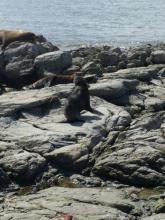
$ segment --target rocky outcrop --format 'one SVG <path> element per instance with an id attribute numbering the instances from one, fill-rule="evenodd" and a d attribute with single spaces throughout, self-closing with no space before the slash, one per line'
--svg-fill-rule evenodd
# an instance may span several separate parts
<path id="1" fill-rule="evenodd" d="M 52 44 L 48 42 L 38 43 L 36 44 L 32 43 L 14 42 L 7 47 L 3 55 L 2 54 L 4 64 L 2 68 L 3 68 L 3 80 L 8 86 L 16 88 L 20 88 L 25 85 L 27 85 L 37 80 L 37 75 L 34 68 L 34 59 L 41 54 L 46 53 L 52 51 L 56 49 Z"/>
<path id="2" fill-rule="evenodd" d="M 95 109 L 94 113 L 83 111 L 80 116 L 85 120 L 72 123 L 66 123 L 63 112 L 66 99 L 74 86 L 72 83 L 33 90 L 8 92 L 0 96 L 0 185 L 3 189 L 0 199 L 0 205 L 2 196 L 3 204 L 0 213 L 1 219 L 31 219 L 37 219 L 41 218 L 50 219 L 63 219 L 65 214 L 70 214 L 76 219 L 136 219 L 161 219 L 164 215 L 165 159 L 165 65 L 161 62 L 155 65 L 152 59 L 147 64 L 147 58 L 152 58 L 154 51 L 163 50 L 163 47 L 146 46 L 142 48 L 134 48 L 123 51 L 119 48 L 106 47 L 92 48 L 81 48 L 75 51 L 65 52 L 61 51 L 54 51 L 40 55 L 35 51 L 36 56 L 25 55 L 26 58 L 16 57 L 6 53 L 7 68 L 11 71 L 8 76 L 16 76 L 13 63 L 23 63 L 27 59 L 30 67 L 30 59 L 34 63 L 37 76 L 45 71 L 61 71 L 68 74 L 75 71 L 81 74 L 91 82 L 89 90 L 91 99 L 91 106 Z M 118 59 L 113 63 L 103 64 L 98 54 L 115 55 Z M 119 62 L 124 62 L 128 65 L 136 60 L 143 62 L 141 67 L 127 68 Z M 10 194 L 4 196 L 5 192 L 9 190 L 18 195 L 14 197 Z M 48 188 L 53 185 L 66 187 L 64 188 Z M 27 48 L 35 47 L 28 42 Z M 113 69 L 112 73 L 104 71 L 109 69 Z M 23 192 L 28 195 L 19 196 Z M 94 190 L 90 187 L 99 187 Z M 106 62 L 110 62 L 108 57 Z"/>

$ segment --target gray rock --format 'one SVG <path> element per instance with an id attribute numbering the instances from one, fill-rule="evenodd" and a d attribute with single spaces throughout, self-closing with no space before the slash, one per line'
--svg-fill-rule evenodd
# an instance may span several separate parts
<path id="1" fill-rule="evenodd" d="M 40 191 L 36 194 L 27 195 L 25 196 L 13 197 L 6 199 L 3 203 L 3 210 L 2 208 L 2 204 L 0 204 L 0 209 L 2 209 L 0 216 L 1 220 L 11 219 L 12 216 L 13 220 L 24 219 L 28 220 L 33 219 L 35 220 L 40 219 L 46 220 L 53 219 L 63 219 L 66 213 L 70 214 L 74 219 L 78 219 L 82 220 L 89 219 L 93 220 L 110 219 L 116 219 L 125 220 L 132 219 L 132 217 L 129 213 L 134 207 L 129 199 L 124 199 L 124 194 L 122 191 L 112 188 L 108 189 L 86 188 L 73 188 L 52 187 L 52 188 Z"/>
<path id="2" fill-rule="evenodd" d="M 153 65 L 146 67 L 132 68 L 121 70 L 116 71 L 118 72 L 110 73 L 111 74 L 106 73 L 103 78 L 106 79 L 119 79 L 117 78 L 124 79 L 137 79 L 141 81 L 148 81 L 153 78 L 155 78 L 159 75 L 158 73 L 163 67 L 164 69 L 164 65 Z"/>
<path id="3" fill-rule="evenodd" d="M 165 200 L 163 199 L 159 199 L 159 200 L 155 202 L 154 207 L 155 214 L 156 213 L 165 213 Z"/>
<path id="4" fill-rule="evenodd" d="M 121 97 L 124 95 L 128 93 L 128 91 L 135 90 L 136 86 L 138 85 L 138 81 L 136 80 L 125 80 L 120 79 L 116 80 L 109 80 L 105 81 L 101 80 L 96 84 L 91 86 L 90 90 L 90 94 L 96 96 L 103 98 L 106 100 L 110 101 L 117 100 L 115 99 Z"/>
<path id="5" fill-rule="evenodd" d="M 49 42 L 37 43 L 38 44 L 19 42 L 13 42 L 13 43 L 9 45 L 6 49 L 4 53 L 5 69 L 3 72 L 3 79 L 5 83 L 9 86 L 16 88 L 20 88 L 23 86 L 30 84 L 36 80 L 37 79 L 37 75 L 35 73 L 33 65 L 35 57 L 36 57 L 41 54 L 44 53 L 51 51 L 55 49 L 53 45 Z"/>
<path id="6" fill-rule="evenodd" d="M 0 169 L 0 187 L 2 188 L 3 187 L 7 187 L 11 182 L 10 178 L 8 176 L 1 167 Z"/>
<path id="7" fill-rule="evenodd" d="M 157 214 L 155 215 L 154 215 L 142 218 L 142 220 L 164 220 L 165 218 L 165 214 Z"/>
<path id="8" fill-rule="evenodd" d="M 72 58 L 70 53 L 68 52 L 58 51 L 54 51 L 56 52 L 52 52 L 41 55 L 37 57 L 36 58 L 34 62 L 35 68 L 36 71 L 39 77 L 42 77 L 45 70 L 49 72 L 56 73 L 60 73 L 67 69 L 68 68 L 72 65 Z"/>
<path id="9" fill-rule="evenodd" d="M 165 162 L 163 158 L 164 158 L 164 151 L 162 151 L 165 141 L 163 137 L 162 128 L 164 125 L 164 117 L 163 111 L 159 113 L 151 113 L 145 114 L 137 120 L 135 118 L 133 121 L 132 119 L 128 129 L 120 133 L 115 140 L 115 144 L 107 143 L 106 149 L 100 158 L 98 158 L 93 170 L 95 174 L 104 175 L 108 178 L 117 180 L 124 183 L 130 183 L 135 185 L 146 186 L 157 186 L 165 184 L 164 169 Z M 111 118 L 111 126 L 114 132 L 112 121 L 113 121 Z M 129 124 L 125 124 L 126 128 Z M 130 121 L 125 120 L 126 123 Z M 116 121 L 118 122 L 118 118 Z"/>
<path id="10" fill-rule="evenodd" d="M 73 58 L 72 59 L 73 66 L 74 65 L 81 67 L 83 66 L 84 62 L 84 58 L 80 57 L 75 57 Z"/>
<path id="11" fill-rule="evenodd" d="M 101 69 L 101 65 L 97 64 L 96 64 L 93 62 L 89 62 L 83 66 L 81 70 L 84 74 L 93 74 L 97 76 L 101 76 L 103 72 L 102 67 Z"/>
<path id="12" fill-rule="evenodd" d="M 116 66 L 107 66 L 109 67 L 105 67 L 104 70 L 105 73 L 110 73 L 118 71 L 117 70 Z"/>
<path id="13" fill-rule="evenodd" d="M 143 62 L 139 59 L 134 59 L 130 61 L 127 61 L 130 63 L 127 64 L 127 68 L 141 67 L 144 66 Z"/>
<path id="14" fill-rule="evenodd" d="M 123 69 L 127 68 L 127 61 L 120 61 L 118 64 L 118 69 Z"/>
<path id="15" fill-rule="evenodd" d="M 3 73 L 3 81 L 9 86 L 13 88 L 22 88 L 22 87 L 32 83 L 37 79 L 37 76 L 34 71 L 33 64 L 33 60 L 31 59 L 24 59 L 21 61 L 11 62 L 7 64 L 4 72 Z"/>
<path id="16" fill-rule="evenodd" d="M 9 153 L 7 156 L 0 159 L 0 166 L 3 167 L 4 171 L 5 169 L 9 175 L 12 179 L 16 179 L 19 183 L 29 184 L 27 183 L 31 182 L 37 173 L 41 172 L 44 167 L 45 163 L 46 162 L 44 158 L 39 155 L 34 153 L 30 153 L 26 151 L 20 151 L 16 150 L 18 151 L 10 152 Z"/>
<path id="17" fill-rule="evenodd" d="M 47 154 L 45 154 L 45 157 L 53 163 L 57 165 L 66 169 L 73 170 L 81 170 L 86 167 L 86 165 L 88 161 L 88 150 L 87 146 L 80 143 L 81 144 L 76 144 L 63 147 L 55 150 Z"/>
<path id="18" fill-rule="evenodd" d="M 115 53 L 107 52 L 100 52 L 102 53 L 98 54 L 98 59 L 100 59 L 101 65 L 104 67 L 110 66 L 117 65 L 119 59 L 118 54 L 114 52 Z"/>
<path id="19" fill-rule="evenodd" d="M 159 51 L 155 51 L 151 53 L 151 59 L 154 64 L 165 64 L 165 51 L 163 50 L 157 50 Z"/>

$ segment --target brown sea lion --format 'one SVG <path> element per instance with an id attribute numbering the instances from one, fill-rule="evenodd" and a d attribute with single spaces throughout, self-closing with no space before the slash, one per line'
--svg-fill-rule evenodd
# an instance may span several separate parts
<path id="1" fill-rule="evenodd" d="M 59 84 L 63 84 L 72 83 L 75 77 L 75 74 L 71 74 L 73 75 L 50 75 L 43 78 L 39 80 L 38 80 L 32 84 L 28 86 L 22 88 L 25 90 L 28 89 L 40 89 L 45 87 L 49 87 Z"/>
<path id="2" fill-rule="evenodd" d="M 74 80 L 75 86 L 72 92 L 68 98 L 64 108 L 64 114 L 67 120 L 67 122 L 82 121 L 84 121 L 80 119 L 80 113 L 82 110 L 86 110 L 92 112 L 93 114 L 94 110 L 91 108 L 90 103 L 90 97 L 88 87 L 89 87 L 85 79 L 80 76 L 76 76 Z"/>
<path id="3" fill-rule="evenodd" d="M 39 37 L 34 34 L 35 33 L 29 32 L 25 32 L 21 30 L 0 30 L 0 41 L 2 44 L 1 49 L 3 50 L 11 43 L 15 41 L 23 41 L 27 42 L 25 41 L 36 42 L 34 41 L 39 40 Z"/>

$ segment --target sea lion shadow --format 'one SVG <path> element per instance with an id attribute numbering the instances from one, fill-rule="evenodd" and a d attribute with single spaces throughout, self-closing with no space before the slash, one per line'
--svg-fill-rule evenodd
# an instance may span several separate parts
<path id="1" fill-rule="evenodd" d="M 73 126 L 77 126 L 75 127 L 79 126 L 77 127 L 83 126 L 84 123 L 91 122 L 94 120 L 98 120 L 102 119 L 98 116 L 94 116 L 96 115 L 92 116 L 80 116 L 82 117 L 78 120 L 73 122 L 67 122 Z"/>
<path id="2" fill-rule="evenodd" d="M 98 120 L 102 119 L 98 116 L 94 115 L 89 116 L 91 115 L 86 115 L 88 116 L 82 116 L 82 117 L 85 121 L 86 122 L 90 121 L 88 122 L 90 122 L 94 120 Z"/>

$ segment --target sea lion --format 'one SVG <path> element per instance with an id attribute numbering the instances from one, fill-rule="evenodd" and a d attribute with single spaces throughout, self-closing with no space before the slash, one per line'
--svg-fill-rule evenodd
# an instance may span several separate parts
<path id="1" fill-rule="evenodd" d="M 93 113 L 95 111 L 91 108 L 90 103 L 90 99 L 88 87 L 89 87 L 86 81 L 83 77 L 79 76 L 76 76 L 74 80 L 75 86 L 72 92 L 68 98 L 64 108 L 64 114 L 67 120 L 67 122 L 73 122 L 77 120 L 79 121 L 83 121 L 84 120 L 80 119 L 80 112 L 83 110 L 85 110 L 89 111 Z"/>
<path id="2" fill-rule="evenodd" d="M 32 84 L 28 86 L 22 88 L 25 90 L 28 89 L 40 89 L 45 87 L 49 87 L 59 84 L 63 84 L 72 83 L 75 77 L 75 74 L 71 74 L 73 75 L 50 75 L 40 79 L 41 80 L 38 80 Z"/>
<path id="3" fill-rule="evenodd" d="M 15 41 L 23 41 L 27 42 L 25 41 L 36 42 L 34 41 L 39 40 L 39 37 L 34 34 L 35 33 L 29 32 L 25 32 L 21 30 L 0 30 L 0 41 L 2 44 L 1 49 L 3 50 L 11 43 Z"/>

